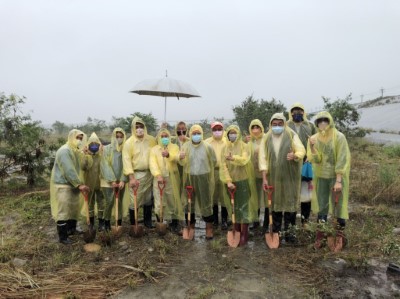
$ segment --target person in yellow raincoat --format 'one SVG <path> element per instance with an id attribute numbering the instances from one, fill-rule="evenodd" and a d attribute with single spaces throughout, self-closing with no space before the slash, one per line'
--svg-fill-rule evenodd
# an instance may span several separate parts
<path id="1" fill-rule="evenodd" d="M 230 189 L 236 188 L 234 200 L 235 215 L 236 221 L 235 226 L 235 230 L 241 232 L 239 245 L 243 246 L 247 244 L 248 240 L 248 228 L 250 223 L 258 219 L 258 201 L 255 181 L 253 167 L 251 160 L 251 154 L 248 145 L 242 141 L 241 134 L 239 127 L 235 125 L 231 125 L 226 130 L 228 140 L 221 153 L 221 159 L 220 180 Z M 232 211 L 232 207 L 230 203 L 230 198 L 226 188 L 225 195 L 225 202 L 230 211 Z"/>
<path id="2" fill-rule="evenodd" d="M 74 129 L 69 132 L 67 143 L 62 146 L 57 150 L 54 164 L 51 175 L 50 184 L 50 192 L 51 210 L 53 218 L 57 224 L 57 229 L 60 243 L 68 245 L 73 241 L 67 237 L 75 232 L 80 209 L 80 192 L 89 192 L 90 188 L 86 185 L 80 175 L 83 156 L 82 151 L 85 140 L 85 134 L 79 130 Z"/>
<path id="3" fill-rule="evenodd" d="M 317 133 L 309 138 L 307 150 L 307 155 L 313 166 L 315 175 L 314 179 L 316 196 L 312 200 L 312 210 L 318 214 L 318 220 L 326 223 L 329 210 L 336 213 L 332 216 L 337 218 L 339 235 L 344 236 L 344 231 L 346 221 L 349 217 L 348 212 L 349 184 L 350 162 L 351 159 L 350 152 L 346 138 L 343 134 L 336 129 L 332 116 L 326 111 L 319 112 L 315 119 L 315 124 L 317 128 Z M 314 247 L 318 249 L 323 243 L 322 241 L 325 236 L 323 232 L 317 230 L 316 240 Z M 332 198 L 332 190 L 336 192 L 340 192 L 340 195 L 337 207 L 335 208 L 334 198 Z"/>
<path id="4" fill-rule="evenodd" d="M 194 189 L 191 207 L 191 224 L 186 223 L 194 229 L 195 221 L 195 211 L 201 215 L 206 224 L 206 239 L 209 240 L 213 238 L 213 201 L 212 199 L 214 191 L 214 170 L 216 161 L 216 157 L 214 151 L 210 145 L 203 141 L 203 131 L 200 125 L 193 125 L 190 129 L 189 134 L 190 142 L 185 142 L 179 156 L 180 160 L 179 162 L 183 167 L 182 186 L 183 186 L 181 195 L 186 205 L 185 217 L 187 217 L 188 207 L 187 194 L 185 190 L 186 186 L 192 186 Z"/>
<path id="5" fill-rule="evenodd" d="M 148 228 L 153 228 L 152 221 L 152 185 L 153 177 L 150 172 L 149 165 L 149 157 L 151 148 L 156 145 L 156 141 L 154 137 L 148 134 L 146 126 L 143 120 L 135 115 L 132 121 L 131 127 L 132 133 L 131 137 L 127 139 L 122 151 L 123 163 L 123 174 L 129 177 L 129 184 L 131 203 L 129 210 L 129 217 L 132 226 L 135 222 L 135 213 L 133 201 L 134 199 L 133 188 L 138 186 L 137 199 L 138 206 L 143 206 L 144 225 Z"/>
<path id="6" fill-rule="evenodd" d="M 178 168 L 177 166 L 179 158 L 179 146 L 171 143 L 171 139 L 170 132 L 166 129 L 162 129 L 158 132 L 157 139 L 158 144 L 151 149 L 150 156 L 150 170 L 154 178 L 153 181 L 153 188 L 155 211 L 158 221 L 160 221 L 160 188 L 163 188 L 160 184 L 164 184 L 163 197 L 163 219 L 171 221 L 170 226 L 171 231 L 178 233 L 179 231 L 179 221 L 184 220 L 183 208 L 180 195 L 180 178 Z"/>
<path id="7" fill-rule="evenodd" d="M 258 202 L 258 219 L 253 223 L 253 227 L 250 227 L 250 229 L 258 229 L 260 222 L 259 223 L 260 209 L 264 206 L 264 212 L 263 233 L 265 233 L 268 228 L 268 219 L 269 211 L 267 206 L 265 203 L 265 197 L 263 188 L 263 184 L 262 173 L 259 169 L 258 156 L 260 143 L 264 134 L 264 127 L 262 123 L 259 119 L 255 119 L 250 122 L 249 129 L 250 134 L 248 140 L 247 140 L 250 152 L 252 165 L 253 165 L 257 194 Z"/>
<path id="8" fill-rule="evenodd" d="M 214 227 L 218 227 L 219 221 L 218 217 L 219 211 L 219 203 L 221 206 L 221 229 L 225 231 L 228 227 L 227 221 L 228 219 L 228 213 L 223 199 L 223 195 L 225 191 L 224 186 L 221 181 L 219 173 L 221 156 L 222 150 L 226 143 L 226 138 L 224 135 L 223 123 L 216 121 L 211 124 L 212 136 L 204 140 L 211 145 L 214 150 L 216 157 L 217 161 L 215 165 L 214 174 L 215 186 L 213 198 L 213 207 Z"/>
<path id="9" fill-rule="evenodd" d="M 84 172 L 84 182 L 90 189 L 88 196 L 88 201 L 90 220 L 90 225 L 94 227 L 95 207 L 97 204 L 97 213 L 99 225 L 98 226 L 98 230 L 101 231 L 104 229 L 104 220 L 103 216 L 104 208 L 104 197 L 102 191 L 100 187 L 100 164 L 102 153 L 102 146 L 101 142 L 96 133 L 93 132 L 89 138 L 85 147 L 84 152 L 86 156 L 85 162 L 83 163 L 82 168 Z"/>
<path id="10" fill-rule="evenodd" d="M 307 148 L 308 138 L 316 133 L 316 129 L 313 123 L 308 120 L 306 112 L 304 107 L 301 103 L 297 102 L 292 105 L 289 114 L 289 119 L 287 125 L 297 133 L 304 147 Z M 303 159 L 303 165 L 301 181 L 301 190 L 300 194 L 301 210 L 301 222 L 305 227 L 308 223 L 311 210 L 311 196 L 313 187 L 312 180 L 312 170 L 311 163 L 307 159 L 307 155 Z"/>
<path id="11" fill-rule="evenodd" d="M 259 168 L 263 175 L 263 185 L 266 192 L 268 184 L 273 187 L 272 200 L 273 232 L 277 233 L 281 233 L 282 221 L 282 217 L 284 217 L 284 224 L 285 238 L 281 241 L 292 243 L 297 241 L 295 234 L 287 232 L 290 225 L 296 225 L 296 211 L 298 207 L 298 203 L 300 190 L 302 164 L 305 153 L 305 149 L 296 133 L 286 125 L 286 119 L 282 113 L 276 113 L 271 117 L 269 130 L 262 139 L 259 151 Z"/>
<path id="12" fill-rule="evenodd" d="M 126 140 L 126 133 L 122 128 L 118 127 L 113 130 L 110 144 L 103 147 L 103 152 L 100 165 L 101 173 L 101 178 L 100 183 L 105 199 L 104 215 L 105 225 L 105 231 L 111 231 L 111 222 L 112 210 L 115 204 L 115 194 L 116 188 L 118 193 L 118 216 L 117 225 L 122 226 L 123 205 L 122 204 L 125 192 L 125 185 L 128 181 L 127 177 L 123 174 L 122 151 Z"/>

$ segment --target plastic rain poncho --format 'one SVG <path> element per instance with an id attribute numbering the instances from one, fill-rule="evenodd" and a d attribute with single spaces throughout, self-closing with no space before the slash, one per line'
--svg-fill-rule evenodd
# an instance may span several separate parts
<path id="1" fill-rule="evenodd" d="M 222 136 L 219 140 L 213 136 L 206 139 L 205 142 L 211 145 L 215 153 L 217 161 L 215 166 L 214 173 L 215 187 L 213 197 L 213 204 L 217 206 L 220 202 L 223 207 L 225 207 L 225 203 L 224 198 L 225 187 L 220 180 L 220 174 L 219 176 L 220 167 L 220 163 L 222 150 L 225 145 L 227 141 L 226 136 Z"/>
<path id="2" fill-rule="evenodd" d="M 308 142 L 307 153 L 308 158 L 312 163 L 314 174 L 314 178 L 315 192 L 312 201 L 312 210 L 316 213 L 328 214 L 327 208 L 320 208 L 322 204 L 326 207 L 329 205 L 329 211 L 332 213 L 334 204 L 331 195 L 331 190 L 335 183 L 337 174 L 342 175 L 342 195 L 339 201 L 336 217 L 344 219 L 348 219 L 349 178 L 351 157 L 349 148 L 345 136 L 335 128 L 335 125 L 332 117 L 327 111 L 323 111 L 317 114 L 316 119 L 325 118 L 329 118 L 329 125 L 323 132 L 317 127 L 317 133 L 310 138 L 316 139 L 315 149 L 317 154 L 312 154 L 310 145 Z M 331 181 L 330 186 L 326 191 L 324 197 L 329 198 L 329 203 L 325 202 L 321 203 L 315 194 L 319 194 L 319 188 L 321 179 L 327 179 Z"/>
<path id="3" fill-rule="evenodd" d="M 251 156 L 251 159 L 254 171 L 256 183 L 256 187 L 258 200 L 259 208 L 263 208 L 265 199 L 262 182 L 262 173 L 259 169 L 259 165 L 258 161 L 259 155 L 258 156 L 259 151 L 259 147 L 263 136 L 264 136 L 264 128 L 261 121 L 259 119 L 255 119 L 250 122 L 249 128 L 250 136 L 250 140 L 248 144 Z M 252 127 L 256 125 L 261 128 L 261 132 L 259 136 L 255 136 L 252 131 Z"/>
<path id="4" fill-rule="evenodd" d="M 226 133 L 232 130 L 236 132 L 237 138 L 234 142 L 228 141 L 222 151 L 221 156 L 220 178 L 223 183 L 226 184 L 230 182 L 236 186 L 236 191 L 234 199 L 235 207 L 235 215 L 237 223 L 249 223 L 258 220 L 258 201 L 255 181 L 253 165 L 251 161 L 251 154 L 248 145 L 242 141 L 241 134 L 239 127 L 235 125 L 231 125 L 226 129 Z M 229 193 L 225 184 L 225 204 L 228 210 L 228 214 L 232 215 L 232 207 Z M 232 161 L 227 160 L 226 157 L 231 155 L 234 160 Z"/>
<path id="5" fill-rule="evenodd" d="M 165 188 L 163 192 L 163 219 L 170 220 L 175 219 L 184 220 L 183 206 L 180 194 L 180 178 L 178 168 L 177 166 L 179 158 L 179 146 L 170 142 L 167 146 L 163 146 L 161 140 L 161 134 L 168 134 L 169 138 L 171 137 L 170 132 L 166 129 L 162 129 L 158 132 L 157 139 L 158 144 L 151 149 L 150 156 L 150 170 L 154 178 L 153 181 L 153 190 L 155 209 L 155 214 L 160 215 L 160 191 L 157 178 L 161 176 L 165 182 Z M 162 157 L 162 150 L 168 149 L 169 157 Z"/>
<path id="6" fill-rule="evenodd" d="M 79 212 L 83 203 L 80 199 L 79 185 L 83 185 L 84 183 L 83 177 L 81 171 L 81 167 L 84 156 L 81 151 L 86 141 L 86 135 L 80 130 L 73 129 L 69 133 L 67 143 L 62 146 L 57 150 L 50 181 L 50 199 L 52 216 L 55 221 L 76 220 L 79 218 Z M 80 146 L 78 146 L 76 136 L 83 134 L 84 137 Z"/>
<path id="7" fill-rule="evenodd" d="M 269 131 L 265 134 L 261 142 L 259 152 L 259 167 L 260 171 L 265 171 L 267 175 L 268 184 L 274 187 L 272 195 L 272 211 L 279 212 L 295 212 L 299 206 L 302 161 L 305 154 L 305 149 L 296 133 L 286 125 L 286 119 L 282 113 L 275 113 L 271 118 Z M 279 135 L 272 134 L 272 121 L 275 119 L 284 120 L 284 131 Z M 287 154 L 292 150 L 295 156 L 295 160 L 287 161 Z"/>
<path id="8" fill-rule="evenodd" d="M 105 220 L 110 220 L 115 202 L 115 198 L 112 183 L 116 183 L 123 182 L 127 183 L 128 179 L 123 173 L 122 152 L 126 139 L 126 132 L 121 128 L 118 127 L 113 130 L 110 144 L 103 147 L 103 152 L 100 166 L 101 174 L 101 179 L 100 183 L 105 197 L 105 201 L 104 216 Z M 127 198 L 127 202 L 129 202 L 129 193 L 124 191 L 128 188 L 126 183 L 124 188 L 119 191 L 119 205 L 118 218 L 122 219 L 123 211 L 123 198 Z M 117 132 L 121 132 L 124 135 L 122 144 L 119 145 L 116 138 Z M 126 214 L 128 209 L 128 204 L 125 205 Z"/>
<path id="9" fill-rule="evenodd" d="M 123 172 L 125 176 L 134 175 L 135 179 L 140 181 L 139 188 L 137 194 L 137 200 L 138 206 L 150 204 L 151 202 L 151 196 L 153 176 L 151 174 L 149 168 L 149 157 L 151 148 L 156 145 L 156 141 L 154 137 L 148 134 L 146 126 L 143 120 L 136 116 L 132 119 L 131 129 L 132 135 L 126 142 L 123 148 L 122 156 L 123 158 Z M 136 136 L 136 123 L 140 123 L 144 125 L 144 135 L 141 139 Z M 130 209 L 134 208 L 133 202 L 134 198 L 134 193 L 130 188 L 130 202 L 131 200 Z"/>
<path id="10" fill-rule="evenodd" d="M 187 211 L 187 195 L 185 187 L 188 186 L 194 186 L 194 191 L 192 201 L 192 214 L 196 208 L 196 213 L 200 213 L 201 216 L 206 217 L 213 215 L 213 203 L 212 199 L 214 191 L 214 170 L 216 161 L 216 157 L 214 151 L 210 145 L 202 140 L 199 144 L 195 144 L 191 141 L 184 144 L 182 150 L 185 154 L 185 158 L 178 162 L 183 166 L 182 185 L 182 189 L 181 196 L 186 206 L 186 213 Z M 193 131 L 199 131 L 203 137 L 203 131 L 200 125 L 194 125 L 190 128 L 189 135 L 191 139 Z"/>

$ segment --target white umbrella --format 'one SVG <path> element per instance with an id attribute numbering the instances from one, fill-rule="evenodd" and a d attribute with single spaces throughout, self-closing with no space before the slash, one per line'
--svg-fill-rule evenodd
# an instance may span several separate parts
<path id="1" fill-rule="evenodd" d="M 167 97 L 177 97 L 178 101 L 180 97 L 187 98 L 196 97 L 200 97 L 199 93 L 189 84 L 185 82 L 171 78 L 166 76 L 167 77 L 160 79 L 151 79 L 145 80 L 137 84 L 130 92 L 139 94 L 140 95 L 148 95 L 164 97 L 165 99 L 164 121 L 166 121 L 166 117 Z"/>

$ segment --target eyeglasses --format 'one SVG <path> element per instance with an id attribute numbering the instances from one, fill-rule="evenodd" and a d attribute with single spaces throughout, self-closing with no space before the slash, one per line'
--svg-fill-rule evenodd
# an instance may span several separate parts
<path id="1" fill-rule="evenodd" d="M 177 131 L 177 135 L 179 136 L 184 135 L 186 135 L 186 131 L 185 131 L 179 130 L 181 131 Z"/>

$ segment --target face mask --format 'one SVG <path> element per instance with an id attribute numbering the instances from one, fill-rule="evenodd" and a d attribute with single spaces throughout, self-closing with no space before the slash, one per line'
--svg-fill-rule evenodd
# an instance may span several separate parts
<path id="1" fill-rule="evenodd" d="M 237 137 L 237 134 L 229 134 L 228 137 L 231 142 L 232 142 L 236 141 Z"/>
<path id="2" fill-rule="evenodd" d="M 199 143 L 201 141 L 202 137 L 201 135 L 192 135 L 192 141 L 195 143 Z"/>
<path id="3" fill-rule="evenodd" d="M 213 136 L 217 138 L 218 138 L 222 137 L 223 133 L 223 131 L 213 131 Z"/>
<path id="4" fill-rule="evenodd" d="M 89 145 L 89 149 L 94 155 L 97 151 L 98 153 L 99 148 L 99 144 L 93 144 Z"/>
<path id="5" fill-rule="evenodd" d="M 170 141 L 168 137 L 162 137 L 161 139 L 161 143 L 165 146 L 167 146 L 168 145 Z"/>
<path id="6" fill-rule="evenodd" d="M 293 117 L 294 122 L 302 122 L 303 120 L 303 114 L 297 113 L 292 115 Z"/>
<path id="7" fill-rule="evenodd" d="M 122 138 L 116 138 L 118 145 L 121 145 L 122 144 L 124 139 Z"/>
<path id="8" fill-rule="evenodd" d="M 322 121 L 324 122 L 321 122 L 318 124 L 318 128 L 322 131 L 323 131 L 328 127 L 329 123 Z"/>
<path id="9" fill-rule="evenodd" d="M 136 136 L 140 137 L 144 135 L 144 129 L 142 128 L 137 128 L 136 131 Z"/>
<path id="10" fill-rule="evenodd" d="M 272 131 L 275 135 L 279 135 L 282 134 L 282 133 L 284 129 L 284 127 L 282 126 L 274 126 L 272 127 Z"/>
<path id="11" fill-rule="evenodd" d="M 82 140 L 76 139 L 76 142 L 75 143 L 77 148 L 80 148 L 82 145 Z"/>

